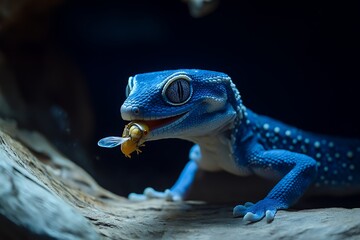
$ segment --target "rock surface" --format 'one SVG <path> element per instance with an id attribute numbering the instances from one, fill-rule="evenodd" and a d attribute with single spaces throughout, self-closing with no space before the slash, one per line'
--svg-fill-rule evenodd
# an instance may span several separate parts
<path id="1" fill-rule="evenodd" d="M 222 239 L 237 239 L 241 238 L 256 239 L 360 239 L 360 208 L 349 209 L 339 208 L 318 209 L 295 211 L 280 211 L 274 222 L 268 224 L 264 221 L 253 224 L 247 224 L 239 218 L 232 218 L 232 205 L 214 205 L 191 201 L 180 203 L 176 203 L 154 200 L 143 202 L 131 202 L 122 197 L 116 196 L 98 186 L 95 182 L 87 173 L 57 152 L 44 137 L 37 133 L 19 130 L 14 123 L 0 120 L 0 239 L 42 238 L 69 239 Z"/>

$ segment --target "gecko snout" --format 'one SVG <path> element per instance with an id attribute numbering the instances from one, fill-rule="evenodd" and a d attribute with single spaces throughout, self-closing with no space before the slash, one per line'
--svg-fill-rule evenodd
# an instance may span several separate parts
<path id="1" fill-rule="evenodd" d="M 120 112 L 121 112 L 121 116 L 123 119 L 124 120 L 130 121 L 132 120 L 139 119 L 141 116 L 141 112 L 142 112 L 139 107 L 135 106 L 128 106 L 123 104 L 121 107 Z"/>

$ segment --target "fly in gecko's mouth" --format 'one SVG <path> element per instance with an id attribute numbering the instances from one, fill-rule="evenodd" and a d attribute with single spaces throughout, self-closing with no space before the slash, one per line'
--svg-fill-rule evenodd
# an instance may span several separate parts
<path id="1" fill-rule="evenodd" d="M 126 125 L 123 131 L 122 137 L 116 137 L 112 136 L 101 139 L 98 143 L 99 146 L 111 148 L 116 146 L 121 145 L 121 150 L 126 157 L 131 157 L 131 153 L 135 152 L 139 153 L 141 152 L 140 147 L 144 146 L 143 143 L 148 140 L 149 133 L 156 132 L 157 129 L 163 129 L 167 127 L 170 128 L 180 119 L 184 117 L 188 112 L 178 115 L 166 118 L 154 120 L 136 120 L 132 121 Z"/>

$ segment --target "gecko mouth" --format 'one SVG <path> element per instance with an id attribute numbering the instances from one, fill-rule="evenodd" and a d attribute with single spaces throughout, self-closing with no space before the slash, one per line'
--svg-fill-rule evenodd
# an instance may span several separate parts
<path id="1" fill-rule="evenodd" d="M 159 128 L 163 127 L 175 122 L 186 114 L 188 113 L 186 111 L 185 113 L 170 117 L 161 119 L 153 120 L 141 120 L 141 122 L 145 123 L 149 128 L 150 131 L 152 131 Z"/>

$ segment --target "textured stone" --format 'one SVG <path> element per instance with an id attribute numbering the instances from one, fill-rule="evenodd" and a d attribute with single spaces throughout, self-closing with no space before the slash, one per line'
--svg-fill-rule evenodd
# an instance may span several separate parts
<path id="1" fill-rule="evenodd" d="M 21 146 L 10 138 L 6 134 L 0 133 L 0 211 L 0 215 L 6 218 L 19 227 L 27 229 L 32 235 L 63 239 L 76 239 L 80 238 L 87 239 L 98 239 L 98 234 L 88 220 L 81 215 L 77 209 L 72 206 L 58 195 L 45 181 L 41 180 L 49 176 L 44 167 L 36 166 L 38 160 Z"/>

